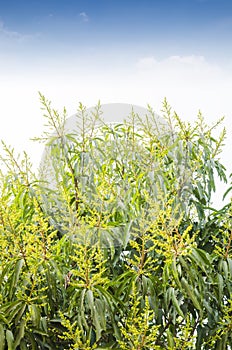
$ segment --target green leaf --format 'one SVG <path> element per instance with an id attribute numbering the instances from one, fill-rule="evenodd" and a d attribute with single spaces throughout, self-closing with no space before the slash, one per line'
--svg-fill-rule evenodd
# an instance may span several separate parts
<path id="1" fill-rule="evenodd" d="M 9 323 L 6 317 L 4 317 L 8 315 L 3 314 L 5 313 L 0 312 L 0 321 L 2 321 L 5 325 L 9 326 Z"/>
<path id="2" fill-rule="evenodd" d="M 2 324 L 0 322 L 0 350 L 4 350 L 5 348 L 5 330 Z"/>
<path id="3" fill-rule="evenodd" d="M 170 350 L 175 348 L 175 344 L 172 332 L 168 329 L 167 332 L 168 350 L 169 348 Z"/>
<path id="4" fill-rule="evenodd" d="M 92 315 L 93 315 L 95 307 L 94 302 L 94 298 L 93 293 L 91 289 L 88 289 L 86 292 L 85 297 L 86 295 L 86 301 L 88 306 L 91 310 Z"/>
<path id="5" fill-rule="evenodd" d="M 193 291 L 187 280 L 183 277 L 181 279 L 181 283 L 183 287 L 183 288 L 189 297 L 191 301 L 192 301 L 194 305 L 200 312 L 201 318 L 203 314 L 203 312 L 202 308 Z"/>
<path id="6" fill-rule="evenodd" d="M 223 293 L 224 285 L 223 276 L 222 278 L 221 274 L 217 273 L 217 277 L 218 289 L 218 299 L 219 303 L 221 302 L 224 294 Z"/>
<path id="7" fill-rule="evenodd" d="M 20 272 L 21 274 L 21 268 L 22 268 L 24 263 L 23 259 L 21 259 L 16 262 L 15 267 L 11 281 L 10 287 L 10 291 L 9 296 L 11 300 L 13 296 L 18 283 Z"/>
<path id="8" fill-rule="evenodd" d="M 219 270 L 224 274 L 225 280 L 228 280 L 229 271 L 228 266 L 228 264 L 226 260 L 222 259 L 221 260 L 219 263 Z"/>
<path id="9" fill-rule="evenodd" d="M 32 323 L 34 327 L 38 327 L 40 323 L 41 313 L 40 314 L 40 309 L 37 305 L 33 304 L 29 306 L 30 311 L 31 315 Z"/>
<path id="10" fill-rule="evenodd" d="M 6 337 L 8 348 L 8 350 L 15 350 L 14 345 L 14 338 L 13 333 L 9 330 L 7 328 L 6 333 Z"/>
<path id="11" fill-rule="evenodd" d="M 24 336 L 26 324 L 26 320 L 22 319 L 20 324 L 16 337 L 14 345 L 14 350 L 16 350 Z"/>
<path id="12" fill-rule="evenodd" d="M 210 272 L 211 268 L 212 264 L 211 266 L 210 258 L 208 253 L 200 249 L 196 248 L 192 248 L 191 255 L 190 255 L 191 257 L 200 268 L 207 274 Z"/>
<path id="13" fill-rule="evenodd" d="M 171 288 L 171 298 L 174 306 L 178 314 L 183 318 L 184 318 L 184 315 L 182 310 L 181 310 L 179 302 L 176 297 L 174 288 Z"/>
<path id="14" fill-rule="evenodd" d="M 179 289 L 181 289 L 182 288 L 178 273 L 176 262 L 176 258 L 174 261 L 173 259 L 172 266 L 172 273 L 175 281 Z"/>

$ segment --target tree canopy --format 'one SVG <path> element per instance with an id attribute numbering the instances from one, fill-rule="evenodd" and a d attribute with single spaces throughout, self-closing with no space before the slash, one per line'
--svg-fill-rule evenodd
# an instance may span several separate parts
<path id="1" fill-rule="evenodd" d="M 99 103 L 90 115 L 81 103 L 77 112 L 77 132 L 67 132 L 65 128 L 66 112 L 58 113 L 44 96 L 40 95 L 43 112 L 47 125 L 43 135 L 35 140 L 45 142 L 45 151 L 39 174 L 34 174 L 27 154 L 19 155 L 10 147 L 2 143 L 0 186 L 1 190 L 0 211 L 0 350 L 35 349 L 86 349 L 159 350 L 209 349 L 228 350 L 232 348 L 232 231 L 231 226 L 232 208 L 230 200 L 219 210 L 213 209 L 211 195 L 216 190 L 215 177 L 227 183 L 226 169 L 219 159 L 225 137 L 225 129 L 218 137 L 214 135 L 223 120 L 209 127 L 200 112 L 193 124 L 183 121 L 164 100 L 162 113 L 165 123 L 161 128 L 150 106 L 144 119 L 132 111 L 123 123 L 105 124 Z M 232 190 L 229 183 L 226 195 Z"/>

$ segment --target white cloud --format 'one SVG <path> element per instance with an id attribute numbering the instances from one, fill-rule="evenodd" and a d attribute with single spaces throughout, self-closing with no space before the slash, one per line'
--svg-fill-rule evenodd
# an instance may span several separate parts
<path id="1" fill-rule="evenodd" d="M 176 56 L 171 56 L 166 60 L 170 61 L 182 63 L 187 64 L 199 64 L 206 63 L 204 56 L 198 56 L 192 55 L 186 56 L 182 56 L 174 55 Z"/>
<path id="2" fill-rule="evenodd" d="M 8 39 L 13 39 L 19 41 L 23 41 L 32 37 L 32 36 L 27 34 L 23 34 L 17 31 L 13 31 L 8 29 L 5 25 L 4 22 L 0 21 L 0 36 L 1 36 Z"/>
<path id="3" fill-rule="evenodd" d="M 149 57 L 144 57 L 139 59 L 136 64 L 137 68 L 142 69 L 150 69 L 154 68 L 157 64 L 158 63 L 153 56 L 147 56 Z"/>
<path id="4" fill-rule="evenodd" d="M 89 17 L 85 12 L 81 12 L 80 14 L 79 12 L 79 15 L 81 18 L 83 22 L 88 22 L 89 21 Z"/>
<path id="5" fill-rule="evenodd" d="M 180 73 L 180 71 L 184 71 L 188 70 L 189 72 L 193 72 L 193 69 L 200 71 L 204 70 L 205 71 L 212 71 L 217 72 L 221 71 L 220 67 L 214 64 L 207 62 L 204 56 L 191 55 L 185 56 L 173 55 L 159 61 L 152 56 L 142 57 L 136 62 L 136 66 L 139 71 L 145 71 L 156 72 L 156 70 L 162 71 L 162 75 L 166 71 L 175 73 L 176 72 Z"/>
<path id="6" fill-rule="evenodd" d="M 215 93 L 220 85 L 225 86 L 232 76 L 231 74 L 225 73 L 223 69 L 219 65 L 209 62 L 202 56 L 191 55 L 189 56 L 170 56 L 162 60 L 157 60 L 152 56 L 142 57 L 136 62 L 135 66 L 136 76 L 153 90 L 159 88 L 159 91 L 163 91 L 166 96 L 170 95 L 171 96 L 183 93 L 183 95 L 190 93 L 199 97 L 199 93 L 209 95 L 210 91 L 212 92 L 212 87 Z"/>

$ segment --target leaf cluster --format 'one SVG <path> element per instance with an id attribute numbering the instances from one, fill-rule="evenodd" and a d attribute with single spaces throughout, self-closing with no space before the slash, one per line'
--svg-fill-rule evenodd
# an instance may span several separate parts
<path id="1" fill-rule="evenodd" d="M 132 111 L 126 120 L 119 124 L 106 124 L 102 117 L 100 103 L 90 115 L 81 103 L 77 112 L 77 131 L 66 131 L 66 110 L 60 115 L 44 97 L 40 95 L 47 128 L 39 140 L 46 144 L 39 176 L 32 173 L 28 155 L 18 156 L 12 148 L 3 144 L 0 184 L 1 191 L 0 212 L 0 349 L 45 349 L 97 349 L 147 350 L 165 349 L 230 350 L 232 345 L 232 251 L 231 202 L 218 211 L 211 207 L 211 194 L 216 190 L 215 179 L 217 174 L 222 181 L 227 181 L 225 169 L 219 158 L 225 135 L 225 130 L 217 138 L 213 135 L 218 123 L 207 127 L 201 113 L 193 125 L 184 122 L 171 109 L 165 99 L 163 106 L 163 121 L 157 122 L 157 117 L 149 105 L 146 117 L 142 118 Z"/>

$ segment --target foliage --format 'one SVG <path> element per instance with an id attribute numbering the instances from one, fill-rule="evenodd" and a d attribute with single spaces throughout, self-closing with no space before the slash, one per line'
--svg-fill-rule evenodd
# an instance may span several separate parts
<path id="1" fill-rule="evenodd" d="M 226 182 L 226 171 L 219 158 L 225 136 L 225 129 L 217 139 L 213 134 L 220 121 L 212 127 L 206 125 L 200 112 L 195 124 L 185 123 L 171 109 L 165 99 L 163 106 L 163 121 L 157 122 L 157 117 L 148 105 L 147 117 L 141 118 L 132 111 L 126 120 L 119 124 L 106 124 L 102 118 L 100 103 L 90 115 L 81 103 L 77 112 L 77 133 L 65 129 L 66 110 L 61 116 L 41 94 L 40 97 L 47 124 L 45 132 L 38 140 L 45 142 L 46 148 L 39 176 L 32 173 L 28 155 L 17 156 L 14 150 L 3 143 L 1 180 L 0 222 L 0 349 L 87 349 L 132 349 L 136 350 L 157 349 L 219 349 L 226 350 L 232 348 L 232 251 L 231 202 L 219 210 L 211 208 L 211 196 L 215 188 L 215 176 Z"/>

